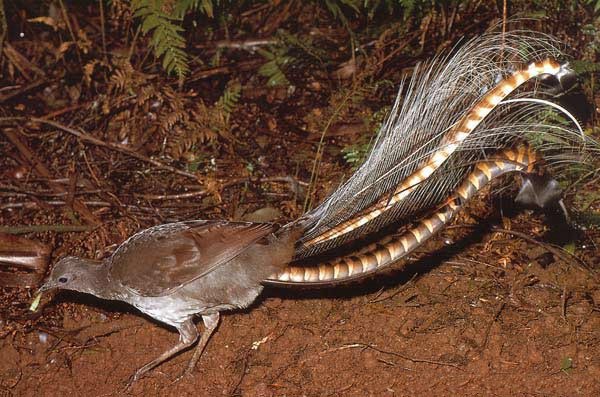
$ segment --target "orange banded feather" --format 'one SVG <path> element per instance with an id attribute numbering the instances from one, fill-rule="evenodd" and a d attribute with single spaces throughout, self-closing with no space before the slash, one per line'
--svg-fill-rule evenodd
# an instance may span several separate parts
<path id="1" fill-rule="evenodd" d="M 405 198 L 421 183 L 429 177 L 456 151 L 459 146 L 493 109 L 507 96 L 528 80 L 544 74 L 556 75 L 560 73 L 562 69 L 560 64 L 556 61 L 548 58 L 542 61 L 530 63 L 526 68 L 515 72 L 510 76 L 499 83 L 486 94 L 446 135 L 442 140 L 440 148 L 431 154 L 426 162 L 416 171 L 397 186 L 391 197 L 387 196 L 382 199 L 360 215 L 342 223 L 322 234 L 304 243 L 305 246 L 315 245 L 344 235 L 368 223 L 383 214 Z"/>
<path id="2" fill-rule="evenodd" d="M 359 278 L 388 266 L 404 257 L 417 248 L 446 225 L 467 201 L 471 198 L 492 179 L 509 172 L 522 171 L 531 171 L 536 160 L 536 153 L 526 145 L 517 148 L 504 150 L 496 158 L 484 160 L 477 163 L 474 169 L 441 208 L 428 217 L 419 221 L 416 225 L 399 236 L 386 238 L 382 241 L 368 245 L 362 249 L 346 256 L 322 263 L 317 266 L 289 266 L 263 283 L 268 284 L 315 285 L 339 283 Z"/>

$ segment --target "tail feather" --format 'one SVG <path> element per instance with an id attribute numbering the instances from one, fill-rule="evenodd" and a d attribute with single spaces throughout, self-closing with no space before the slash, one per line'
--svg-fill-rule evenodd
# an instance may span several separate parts
<path id="1" fill-rule="evenodd" d="M 401 101 L 399 94 L 389 117 L 380 131 L 373 149 L 365 162 L 352 177 L 319 206 L 305 215 L 302 220 L 309 225 L 295 256 L 301 258 L 318 254 L 377 230 L 390 223 L 399 221 L 437 204 L 456 188 L 471 169 L 470 165 L 486 157 L 486 153 L 509 146 L 522 139 L 533 141 L 535 147 L 543 152 L 576 154 L 584 144 L 578 132 L 566 127 L 551 127 L 543 119 L 548 107 L 538 104 L 516 103 L 500 104 L 506 96 L 529 97 L 539 95 L 540 89 L 514 91 L 531 78 L 549 73 L 559 79 L 568 73 L 567 69 L 551 59 L 564 58 L 556 41 L 549 36 L 528 32 L 514 32 L 504 35 L 491 33 L 467 42 L 451 55 L 438 58 L 429 64 L 417 67 L 414 76 L 400 86 L 407 88 Z"/>
<path id="2" fill-rule="evenodd" d="M 527 146 L 522 146 L 512 149 L 507 149 L 485 161 L 478 162 L 472 171 L 450 197 L 446 198 L 442 207 L 420 220 L 417 224 L 407 228 L 399 234 L 369 245 L 357 251 L 329 261 L 321 262 L 316 266 L 310 266 L 297 263 L 287 267 L 264 282 L 264 284 L 279 285 L 312 286 L 331 285 L 337 283 L 342 283 L 362 278 L 386 267 L 405 257 L 442 229 L 455 215 L 465 203 L 490 181 L 504 174 L 512 172 L 531 172 L 537 160 L 537 154 Z"/>

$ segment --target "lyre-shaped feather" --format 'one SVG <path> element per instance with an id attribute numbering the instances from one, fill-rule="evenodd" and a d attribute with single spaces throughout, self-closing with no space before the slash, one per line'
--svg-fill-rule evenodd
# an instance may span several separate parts
<path id="1" fill-rule="evenodd" d="M 541 76 L 550 75 L 559 80 L 570 70 L 559 62 L 563 57 L 556 41 L 550 37 L 530 32 L 513 32 L 505 35 L 492 33 L 473 39 L 454 51 L 452 55 L 438 58 L 426 65 L 417 67 L 411 79 L 401 86 L 399 96 L 387 121 L 381 129 L 374 147 L 366 161 L 354 175 L 319 206 L 305 215 L 303 221 L 312 225 L 304 235 L 297 253 L 298 258 L 316 255 L 400 220 L 406 220 L 411 216 L 438 204 L 458 186 L 470 170 L 470 165 L 485 158 L 486 154 L 512 145 L 518 140 L 526 140 L 536 133 L 542 138 L 535 147 L 543 153 L 557 146 L 547 143 L 561 141 L 560 153 L 575 153 L 584 142 L 576 130 L 546 125 L 539 119 L 549 107 L 542 104 L 501 103 L 508 96 L 520 97 L 538 95 L 537 88 L 526 84 Z"/>

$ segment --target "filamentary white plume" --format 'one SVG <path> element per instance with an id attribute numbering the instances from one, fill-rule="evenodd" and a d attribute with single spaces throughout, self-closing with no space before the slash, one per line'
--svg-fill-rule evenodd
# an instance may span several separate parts
<path id="1" fill-rule="evenodd" d="M 348 180 L 320 205 L 299 220 L 310 226 L 300 242 L 314 242 L 317 237 L 367 211 L 384 197 L 392 195 L 400 183 L 419 171 L 433 154 L 448 143 L 444 138 L 499 82 L 531 64 L 549 59 L 564 61 L 564 57 L 555 38 L 542 34 L 526 31 L 515 31 L 507 34 L 489 33 L 471 40 L 456 48 L 450 55 L 438 57 L 429 63 L 417 66 L 410 80 L 401 83 L 398 96 L 388 118 L 379 132 L 374 146 L 365 162 Z M 394 222 L 410 221 L 412 217 L 438 204 L 454 190 L 469 171 L 473 163 L 500 149 L 514 145 L 516 141 L 527 140 L 546 156 L 549 162 L 582 161 L 580 156 L 590 144 L 581 134 L 578 124 L 555 125 L 545 116 L 556 108 L 536 99 L 545 95 L 538 83 L 540 76 L 509 94 L 510 99 L 496 105 L 457 146 L 447 158 L 397 202 L 369 222 L 341 235 L 313 244 L 301 245 L 295 257 L 302 258 L 323 252 L 382 228 Z M 561 67 L 559 74 L 567 73 L 569 69 Z"/>

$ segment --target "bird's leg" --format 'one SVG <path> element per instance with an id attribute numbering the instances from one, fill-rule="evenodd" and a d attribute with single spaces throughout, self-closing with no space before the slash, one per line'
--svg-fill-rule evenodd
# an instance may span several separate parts
<path id="1" fill-rule="evenodd" d="M 179 334 L 180 334 L 179 341 L 175 346 L 161 354 L 160 356 L 137 370 L 128 383 L 128 387 L 133 383 L 140 379 L 144 374 L 162 363 L 181 351 L 192 345 L 198 338 L 198 332 L 195 325 L 191 319 L 189 319 L 177 327 Z"/>
<path id="2" fill-rule="evenodd" d="M 187 368 L 182 376 L 186 376 L 190 374 L 194 369 L 206 346 L 211 336 L 215 330 L 218 325 L 220 318 L 220 314 L 218 312 L 208 315 L 202 315 L 202 319 L 205 326 L 205 330 L 202 334 L 199 342 L 189 363 Z"/>

